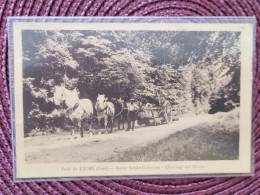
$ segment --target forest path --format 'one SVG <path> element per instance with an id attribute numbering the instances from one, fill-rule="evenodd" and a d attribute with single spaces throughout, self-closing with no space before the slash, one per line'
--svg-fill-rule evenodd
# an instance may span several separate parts
<path id="1" fill-rule="evenodd" d="M 78 131 L 76 134 L 77 138 L 76 139 L 67 133 L 66 135 L 62 134 L 43 136 L 29 137 L 25 138 L 25 159 L 26 163 L 67 163 L 94 162 L 98 162 L 114 156 L 131 148 L 137 148 L 142 147 L 165 138 L 179 131 L 199 125 L 199 124 L 212 122 L 218 120 L 223 120 L 223 117 L 219 117 L 216 115 L 204 115 L 191 118 L 183 118 L 170 124 L 165 124 L 157 126 L 141 127 L 136 128 L 134 131 L 119 130 L 109 134 L 85 135 L 85 137 L 81 138 Z"/>

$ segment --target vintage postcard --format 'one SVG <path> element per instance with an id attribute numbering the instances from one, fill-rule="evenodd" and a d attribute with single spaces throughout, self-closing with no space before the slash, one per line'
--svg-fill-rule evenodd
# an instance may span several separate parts
<path id="1" fill-rule="evenodd" d="M 195 23 L 179 22 L 142 22 L 142 18 L 134 22 L 114 22 L 118 19 L 99 22 L 87 19 L 57 19 L 39 18 L 29 19 L 9 18 L 10 74 L 10 87 L 12 95 L 12 124 L 14 143 L 14 170 L 16 179 L 80 178 L 167 176 L 252 174 L 252 136 L 251 125 L 254 34 L 254 22 L 231 23 L 214 23 L 200 22 Z"/>

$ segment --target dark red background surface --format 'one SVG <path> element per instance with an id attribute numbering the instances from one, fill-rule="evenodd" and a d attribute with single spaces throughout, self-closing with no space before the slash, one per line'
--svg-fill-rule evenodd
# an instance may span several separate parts
<path id="1" fill-rule="evenodd" d="M 0 81 L 0 121 L 1 125 L 0 134 L 0 194 L 107 194 L 140 194 L 144 193 L 167 194 L 231 194 L 235 193 L 240 194 L 260 194 L 260 113 L 260 73 L 260 46 L 259 42 L 260 34 L 260 1 L 258 0 L 192 0 L 188 1 L 148 0 L 87 0 L 76 0 L 72 1 L 68 0 L 52 0 L 48 1 L 40 0 L 6 0 L 0 0 L 0 64 L 1 68 Z M 10 98 L 8 84 L 8 61 L 7 30 L 6 26 L 7 22 L 7 16 L 257 16 L 256 51 L 256 65 L 254 69 L 253 121 L 253 127 L 255 146 L 255 175 L 250 177 L 193 178 L 169 179 L 119 180 L 95 181 L 47 182 L 13 183 L 12 162 L 12 151 L 10 121 Z"/>

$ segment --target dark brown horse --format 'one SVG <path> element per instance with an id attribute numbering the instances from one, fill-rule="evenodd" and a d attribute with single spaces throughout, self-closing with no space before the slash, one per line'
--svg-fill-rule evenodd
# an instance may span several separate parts
<path id="1" fill-rule="evenodd" d="M 120 130 L 121 129 L 121 125 L 122 125 L 122 129 L 125 129 L 124 128 L 125 123 L 127 123 L 127 107 L 125 101 L 120 97 L 119 99 L 115 98 L 112 98 L 111 100 L 113 103 L 115 107 L 115 119 L 117 120 L 118 124 L 118 130 Z"/>
<path id="2" fill-rule="evenodd" d="M 135 123 L 135 122 L 138 118 L 138 114 L 142 106 L 141 102 L 134 102 L 134 100 L 132 99 L 129 100 L 131 101 L 127 103 L 127 121 L 128 123 L 127 130 L 133 129 L 131 130 L 134 131 Z"/>

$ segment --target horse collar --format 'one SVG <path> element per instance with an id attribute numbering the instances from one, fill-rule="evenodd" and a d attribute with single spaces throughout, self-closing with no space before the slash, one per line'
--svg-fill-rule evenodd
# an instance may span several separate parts
<path id="1" fill-rule="evenodd" d="M 67 109 L 69 110 L 73 110 L 74 111 L 77 107 L 78 109 L 79 103 L 78 101 L 73 107 L 74 108 Z"/>
<path id="2" fill-rule="evenodd" d="M 78 102 L 74 105 L 73 110 L 75 109 L 79 106 L 79 102 Z"/>
<path id="3" fill-rule="evenodd" d="M 104 102 L 104 108 L 102 109 L 99 108 L 100 111 L 104 111 L 108 106 L 106 102 Z"/>

